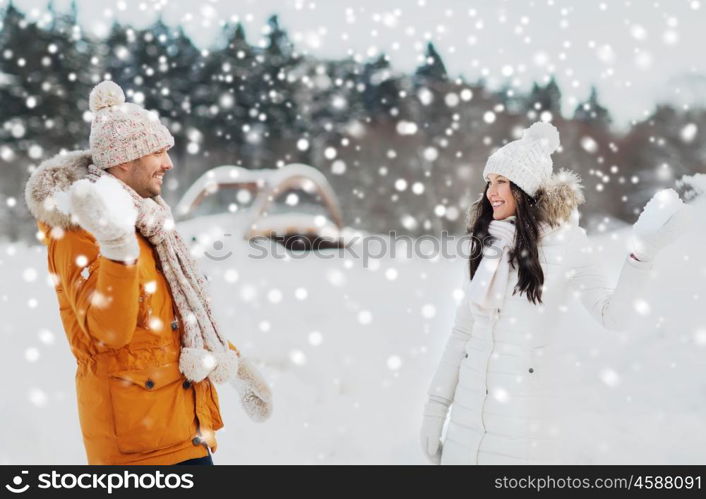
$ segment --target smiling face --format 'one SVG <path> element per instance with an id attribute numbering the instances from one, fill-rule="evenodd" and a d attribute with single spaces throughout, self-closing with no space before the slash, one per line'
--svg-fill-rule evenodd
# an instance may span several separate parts
<path id="1" fill-rule="evenodd" d="M 173 168 L 172 162 L 167 152 L 167 147 L 156 152 L 142 157 L 130 162 L 115 166 L 109 169 L 112 174 L 119 178 L 133 189 L 144 198 L 154 197 L 161 194 L 161 190 L 164 174 L 169 170 Z"/>
<path id="2" fill-rule="evenodd" d="M 516 203 L 511 188 L 510 182 L 505 176 L 494 174 L 488 174 L 489 184 L 486 192 L 486 196 L 490 203 L 493 209 L 493 219 L 497 220 L 501 220 L 516 214 Z"/>

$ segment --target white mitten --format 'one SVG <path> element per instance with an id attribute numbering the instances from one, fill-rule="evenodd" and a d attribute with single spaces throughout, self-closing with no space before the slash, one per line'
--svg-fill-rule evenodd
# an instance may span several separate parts
<path id="1" fill-rule="evenodd" d="M 108 259 L 126 262 L 134 262 L 139 256 L 139 247 L 135 232 L 135 225 L 138 213 L 130 196 L 120 184 L 118 180 L 108 176 L 103 176 L 94 183 L 86 179 L 78 180 L 72 184 L 68 194 L 71 214 L 82 228 L 93 234 L 100 246 L 100 253 Z"/>
<path id="2" fill-rule="evenodd" d="M 449 403 L 446 399 L 437 396 L 431 395 L 425 405 L 423 420 L 420 436 L 422 449 L 427 458 L 434 464 L 439 464 L 441 456 L 442 448 L 441 436 L 444 423 L 448 414 Z"/>
<path id="3" fill-rule="evenodd" d="M 239 363 L 239 359 L 238 354 L 233 350 L 229 349 L 223 352 L 214 352 L 214 356 L 216 357 L 216 366 L 209 375 L 209 379 L 215 383 L 221 384 L 237 376 Z"/>
<path id="4" fill-rule="evenodd" d="M 237 377 L 230 379 L 231 384 L 234 386 L 240 395 L 243 408 L 246 413 L 253 421 L 260 422 L 264 421 L 269 418 L 272 411 L 272 393 L 266 381 L 248 358 L 239 358 Z"/>
<path id="5" fill-rule="evenodd" d="M 217 364 L 217 358 L 210 351 L 200 348 L 182 347 L 180 352 L 179 365 L 180 370 L 190 381 L 199 382 L 206 378 L 213 371 Z"/>
<path id="6" fill-rule="evenodd" d="M 179 362 L 180 371 L 190 380 L 198 383 L 208 377 L 210 381 L 220 384 L 237 378 L 239 371 L 239 364 L 240 360 L 237 353 L 231 349 L 221 352 L 214 352 L 201 348 L 182 347 Z"/>
<path id="7" fill-rule="evenodd" d="M 692 208 L 684 204 L 674 189 L 665 189 L 656 193 L 645 206 L 638 219 L 633 226 L 633 235 L 631 243 L 633 253 L 639 261 L 652 261 L 660 250 L 677 239 L 683 233 L 688 230 L 691 224 Z"/>

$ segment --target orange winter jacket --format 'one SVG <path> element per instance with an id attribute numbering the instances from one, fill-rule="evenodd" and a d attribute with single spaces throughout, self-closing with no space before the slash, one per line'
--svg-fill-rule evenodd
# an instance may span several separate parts
<path id="1" fill-rule="evenodd" d="M 179 370 L 181 323 L 167 282 L 160 268 L 160 263 L 152 245 L 136 230 L 141 255 L 135 264 L 127 265 L 100 256 L 98 243 L 90 233 L 78 227 L 53 228 L 40 220 L 38 225 L 48 250 L 48 267 L 54 279 L 61 317 L 68 341 L 78 364 L 75 379 L 80 424 L 89 464 L 173 464 L 184 460 L 205 456 L 216 449 L 215 431 L 223 427 L 215 386 L 207 379 L 197 383 L 188 382 Z"/>

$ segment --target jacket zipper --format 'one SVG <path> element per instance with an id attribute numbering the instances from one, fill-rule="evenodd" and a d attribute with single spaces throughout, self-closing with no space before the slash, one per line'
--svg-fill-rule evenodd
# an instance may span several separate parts
<path id="1" fill-rule="evenodd" d="M 484 410 L 488 394 L 488 387 L 487 383 L 488 369 L 489 362 L 493 352 L 495 343 L 494 338 L 494 332 L 495 326 L 499 318 L 500 309 L 493 309 L 493 313 L 491 322 L 490 335 L 491 348 L 485 364 L 485 370 L 484 383 L 486 392 L 484 396 L 480 411 L 481 421 L 483 429 L 483 433 L 478 443 L 476 450 L 476 456 L 475 463 L 478 464 L 479 453 L 481 445 L 487 433 L 484 416 Z"/>

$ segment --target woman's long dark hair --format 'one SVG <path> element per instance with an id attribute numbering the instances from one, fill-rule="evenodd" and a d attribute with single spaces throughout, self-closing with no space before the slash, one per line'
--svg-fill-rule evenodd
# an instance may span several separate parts
<path id="1" fill-rule="evenodd" d="M 537 201 L 519 188 L 514 183 L 510 182 L 511 190 L 516 206 L 516 220 L 515 245 L 509 254 L 510 264 L 513 269 L 518 267 L 518 282 L 512 294 L 526 293 L 527 299 L 534 304 L 541 303 L 542 289 L 544 281 L 544 274 L 539 260 L 538 249 L 538 243 L 540 236 L 539 224 L 540 220 Z M 471 251 L 469 256 L 470 274 L 472 279 L 482 259 L 484 245 L 492 243 L 493 239 L 488 230 L 490 223 L 493 219 L 493 209 L 487 197 L 488 183 L 486 184 L 482 197 L 473 204 L 470 222 L 468 231 L 471 236 Z"/>

